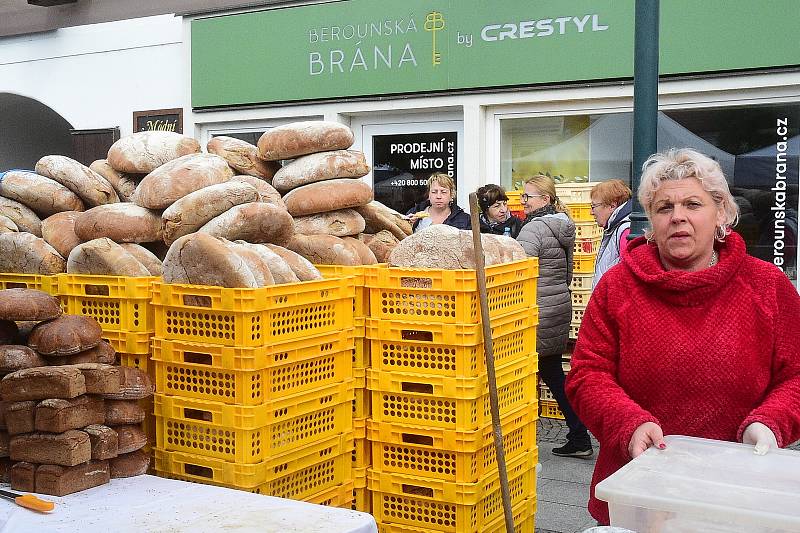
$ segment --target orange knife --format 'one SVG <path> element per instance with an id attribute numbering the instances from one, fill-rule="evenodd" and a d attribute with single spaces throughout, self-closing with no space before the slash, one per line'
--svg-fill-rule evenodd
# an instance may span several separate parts
<path id="1" fill-rule="evenodd" d="M 30 494 L 20 494 L 4 490 L 0 490 L 0 497 L 14 502 L 18 505 L 25 508 L 40 512 L 48 512 L 53 510 L 55 506 L 54 502 L 41 499 L 34 495 Z"/>

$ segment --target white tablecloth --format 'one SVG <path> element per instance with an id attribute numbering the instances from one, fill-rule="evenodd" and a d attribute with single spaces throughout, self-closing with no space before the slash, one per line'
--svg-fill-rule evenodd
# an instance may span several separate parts
<path id="1" fill-rule="evenodd" d="M 322 506 L 234 490 L 149 476 L 140 476 L 126 479 L 115 479 L 105 485 L 63 497 L 41 496 L 56 503 L 55 511 L 45 514 L 30 511 L 0 498 L 0 532 L 19 532 L 122 533 L 189 532 L 194 533 L 223 531 L 227 532 L 298 533 L 377 533 L 376 523 L 371 515 L 351 510 Z"/>

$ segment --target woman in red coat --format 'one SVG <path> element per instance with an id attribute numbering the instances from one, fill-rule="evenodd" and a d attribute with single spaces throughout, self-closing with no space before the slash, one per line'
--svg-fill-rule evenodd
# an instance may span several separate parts
<path id="1" fill-rule="evenodd" d="M 608 271 L 596 287 L 585 312 L 566 385 L 567 395 L 578 415 L 601 444 L 592 481 L 589 511 L 601 524 L 609 524 L 608 505 L 594 497 L 594 486 L 651 446 L 665 448 L 663 435 L 678 434 L 754 444 L 756 453 L 766 453 L 769 448 L 786 446 L 800 438 L 800 296 L 785 274 L 775 266 L 747 255 L 742 237 L 730 230 L 738 218 L 737 208 L 718 163 L 688 148 L 652 156 L 645 164 L 638 196 L 652 226 L 645 235 L 630 242 L 621 263 Z"/>

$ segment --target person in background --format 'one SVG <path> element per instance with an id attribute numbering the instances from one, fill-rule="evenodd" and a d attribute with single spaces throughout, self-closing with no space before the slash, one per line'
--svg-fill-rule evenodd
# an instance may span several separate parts
<path id="1" fill-rule="evenodd" d="M 592 288 L 596 286 L 603 274 L 613 266 L 618 264 L 627 244 L 627 238 L 630 231 L 630 216 L 632 209 L 632 192 L 622 180 L 612 179 L 596 184 L 591 191 L 591 207 L 592 213 L 597 223 L 604 231 L 596 259 Z"/>
<path id="2" fill-rule="evenodd" d="M 448 175 L 443 173 L 435 173 L 430 176 L 427 183 L 428 193 L 428 199 L 418 204 L 406 213 L 412 223 L 414 233 L 434 224 L 444 224 L 452 226 L 458 229 L 471 229 L 471 223 L 470 216 L 460 207 L 455 202 L 456 192 L 454 180 Z"/>
<path id="3" fill-rule="evenodd" d="M 645 236 L 631 240 L 619 266 L 606 272 L 595 289 L 584 314 L 566 385 L 567 397 L 601 444 L 591 486 L 589 512 L 602 524 L 609 524 L 608 505 L 594 497 L 595 485 L 652 446 L 664 449 L 664 435 L 675 434 L 754 444 L 756 454 L 800 439 L 800 295 L 784 273 L 773 265 L 747 255 L 744 240 L 730 229 L 737 222 L 737 207 L 718 162 L 689 148 L 655 154 L 645 162 L 638 197 L 651 225 Z"/>
<path id="4" fill-rule="evenodd" d="M 517 237 L 522 226 L 522 221 L 511 214 L 508 208 L 508 198 L 504 189 L 500 186 L 493 184 L 488 184 L 477 189 L 478 202 L 481 208 L 480 221 L 480 229 L 481 233 L 490 233 L 500 235 L 505 235 L 513 238 Z"/>
<path id="5" fill-rule="evenodd" d="M 565 445 L 552 449 L 554 455 L 569 457 L 591 457 L 593 451 L 589 435 L 586 428 L 578 418 L 567 400 L 564 389 L 565 378 L 562 366 L 562 355 L 566 348 L 572 315 L 572 308 L 569 287 L 572 277 L 575 225 L 568 215 L 564 206 L 557 197 L 553 179 L 545 175 L 536 175 L 526 181 L 521 199 L 527 218 L 517 238 L 527 255 L 539 258 L 539 277 L 537 281 L 537 304 L 539 308 L 539 324 L 537 330 L 536 348 L 538 355 L 540 376 L 550 390 L 564 415 L 569 429 Z"/>

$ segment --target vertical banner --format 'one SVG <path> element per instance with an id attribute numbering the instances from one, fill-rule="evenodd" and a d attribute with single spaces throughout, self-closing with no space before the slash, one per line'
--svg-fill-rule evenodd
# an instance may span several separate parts
<path id="1" fill-rule="evenodd" d="M 406 213 L 419 202 L 427 198 L 427 180 L 433 173 L 445 173 L 454 179 L 457 188 L 457 131 L 444 132 L 388 135 L 373 135 L 373 187 L 376 200 L 402 213 Z"/>

